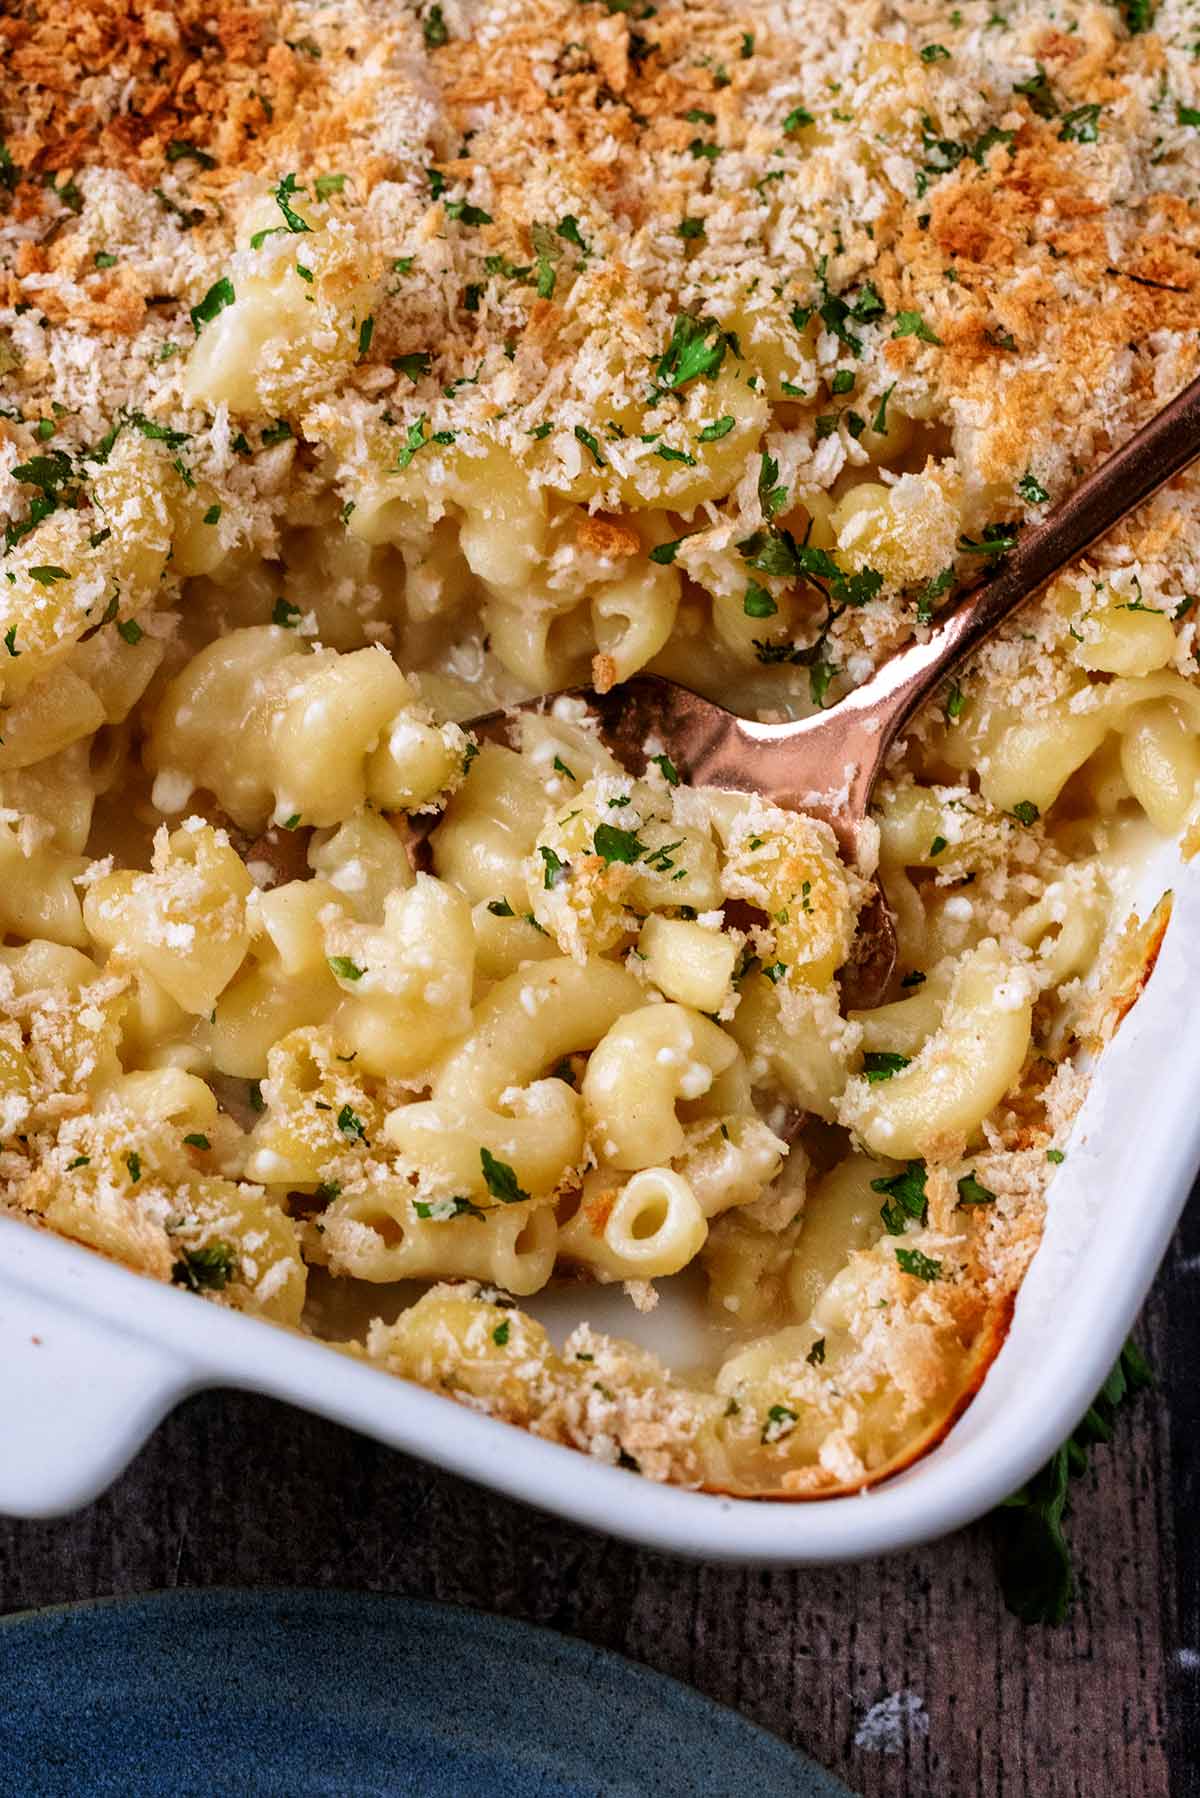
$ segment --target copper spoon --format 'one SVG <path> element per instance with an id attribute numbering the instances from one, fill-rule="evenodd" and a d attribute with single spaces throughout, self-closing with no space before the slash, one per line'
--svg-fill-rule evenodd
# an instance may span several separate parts
<path id="1" fill-rule="evenodd" d="M 834 707 L 797 722 L 766 724 L 743 719 L 663 676 L 641 674 L 603 694 L 587 687 L 570 690 L 599 718 L 601 738 L 622 764 L 640 773 L 646 762 L 645 743 L 652 737 L 688 782 L 758 794 L 786 808 L 801 810 L 829 822 L 848 861 L 856 860 L 872 791 L 893 740 L 920 705 L 1020 606 L 1121 520 L 1200 455 L 1200 376 L 1038 523 L 1024 531 L 989 580 L 963 595 L 938 618 L 926 640 L 909 643 Z M 855 957 L 841 972 L 843 1002 L 865 1010 L 881 1001 L 895 968 L 896 936 L 890 913 L 877 886 L 860 919 Z M 558 695 L 546 695 L 469 721 L 465 727 L 486 738 L 504 741 L 511 719 L 521 711 L 543 712 Z"/>

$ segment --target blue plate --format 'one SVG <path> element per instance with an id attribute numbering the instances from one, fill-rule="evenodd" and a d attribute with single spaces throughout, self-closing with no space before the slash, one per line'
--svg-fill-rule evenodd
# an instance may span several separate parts
<path id="1" fill-rule="evenodd" d="M 574 1639 L 490 1615 L 388 1597 L 331 1592 L 181 1591 L 17 1615 L 0 1621 L 0 1793 L 6 1798 L 87 1798 L 103 1793 L 128 1798 L 304 1798 L 409 1798 L 708 1798 L 754 1792 L 756 1798 L 849 1798 L 845 1788 L 775 1738 L 679 1683 Z"/>

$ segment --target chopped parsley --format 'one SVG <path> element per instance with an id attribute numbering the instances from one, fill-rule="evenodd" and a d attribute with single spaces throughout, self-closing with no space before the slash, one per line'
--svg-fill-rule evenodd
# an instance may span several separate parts
<path id="1" fill-rule="evenodd" d="M 560 773 L 573 782 L 577 782 L 577 777 L 575 774 L 557 754 L 553 760 L 552 766 L 554 771 Z"/>
<path id="2" fill-rule="evenodd" d="M 117 631 L 124 641 L 132 647 L 142 640 L 144 633 L 140 625 L 133 619 L 125 619 L 117 621 Z"/>
<path id="3" fill-rule="evenodd" d="M 940 345 L 942 341 L 920 312 L 915 310 L 903 310 L 897 314 L 891 335 L 893 339 L 901 339 L 907 337 L 915 337 L 924 342 Z"/>
<path id="4" fill-rule="evenodd" d="M 902 1235 L 909 1220 L 924 1226 L 927 1218 L 926 1178 L 927 1168 L 924 1160 L 913 1160 L 908 1162 L 905 1169 L 897 1175 L 871 1180 L 872 1191 L 886 1196 L 887 1201 L 881 1208 L 880 1214 L 886 1230 L 890 1235 Z"/>
<path id="5" fill-rule="evenodd" d="M 30 578 L 40 585 L 49 586 L 71 578 L 68 571 L 56 565 L 35 565 L 29 567 L 27 571 Z"/>
<path id="6" fill-rule="evenodd" d="M 813 115 L 803 106 L 796 106 L 784 119 L 782 129 L 785 135 L 790 135 L 815 123 Z"/>
<path id="7" fill-rule="evenodd" d="M 366 356 L 370 348 L 374 333 L 375 323 L 373 316 L 367 316 L 360 324 L 358 336 L 358 355 L 360 359 Z"/>
<path id="8" fill-rule="evenodd" d="M 868 1082 L 874 1084 L 889 1080 L 911 1064 L 911 1058 L 895 1052 L 878 1051 L 864 1053 L 863 1071 Z"/>
<path id="9" fill-rule="evenodd" d="M 414 1201 L 414 1208 L 418 1219 L 438 1222 L 449 1221 L 460 1216 L 469 1216 L 478 1221 L 484 1221 L 486 1215 L 484 1209 L 476 1205 L 467 1197 L 459 1195 L 430 1201 Z"/>
<path id="10" fill-rule="evenodd" d="M 506 1204 L 521 1202 L 529 1198 L 530 1194 L 520 1187 L 512 1167 L 494 1157 L 485 1146 L 480 1148 L 481 1167 L 487 1189 L 491 1196 Z"/>
<path id="11" fill-rule="evenodd" d="M 223 1290 L 236 1273 L 236 1261 L 233 1249 L 226 1242 L 218 1241 L 194 1250 L 184 1250 L 181 1257 L 172 1267 L 171 1279 L 173 1284 L 182 1286 L 194 1292 Z"/>
<path id="12" fill-rule="evenodd" d="M 317 200 L 323 202 L 336 194 L 340 194 L 344 189 L 347 177 L 345 173 L 328 173 L 317 176 L 314 182 L 314 192 Z M 397 269 L 397 264 L 393 262 L 393 268 Z"/>
<path id="13" fill-rule="evenodd" d="M 1064 1152 L 1056 1148 L 1051 1148 L 1046 1151 L 1045 1159 L 1055 1165 L 1063 1164 L 1065 1157 Z"/>
<path id="14" fill-rule="evenodd" d="M 272 623 L 277 626 L 290 629 L 296 628 L 302 616 L 301 608 L 284 598 L 280 597 L 275 600 L 272 615 Z"/>
<path id="15" fill-rule="evenodd" d="M 444 19 L 442 6 L 438 3 L 430 6 L 422 21 L 422 34 L 426 48 L 434 49 L 445 45 L 449 39 L 449 33 Z"/>
<path id="16" fill-rule="evenodd" d="M 660 445 L 652 452 L 665 461 L 678 463 L 693 467 L 696 466 L 696 458 L 688 453 L 680 451 L 665 445 Z"/>
<path id="17" fill-rule="evenodd" d="M 595 852 L 602 857 L 606 864 L 618 863 L 629 864 L 635 863 L 647 851 L 647 847 L 632 830 L 625 830 L 602 822 L 595 829 L 593 840 Z M 655 856 L 661 857 L 666 854 L 665 849 L 653 851 Z"/>
<path id="18" fill-rule="evenodd" d="M 140 1156 L 135 1152 L 128 1152 L 125 1157 L 125 1163 L 131 1182 L 136 1184 L 141 1180 L 141 1167 Z"/>
<path id="19" fill-rule="evenodd" d="M 424 351 L 419 351 L 405 354 L 391 359 L 391 367 L 398 373 L 406 375 L 409 379 L 415 382 L 431 372 L 432 362 L 432 353 Z"/>
<path id="20" fill-rule="evenodd" d="M 824 1365 L 826 1350 L 826 1340 L 823 1336 L 814 1341 L 805 1358 L 809 1365 L 815 1366 Z"/>
<path id="21" fill-rule="evenodd" d="M 675 560 L 678 550 L 685 539 L 681 538 L 654 547 L 648 552 L 650 560 L 659 565 L 671 565 Z"/>
<path id="22" fill-rule="evenodd" d="M 1017 482 L 1017 491 L 1026 502 L 1034 505 L 1046 503 L 1049 498 L 1048 492 L 1032 474 L 1028 472 Z"/>
<path id="23" fill-rule="evenodd" d="M 492 1333 L 492 1340 L 495 1345 L 502 1348 L 508 1345 L 510 1334 L 510 1320 L 506 1317 L 495 1328 Z"/>
<path id="24" fill-rule="evenodd" d="M 776 602 L 766 590 L 754 582 L 747 586 L 743 601 L 743 612 L 747 617 L 763 618 L 776 615 L 778 610 Z"/>
<path id="25" fill-rule="evenodd" d="M 675 320 L 669 345 L 654 367 L 654 377 L 660 387 L 676 392 L 695 379 L 701 377 L 712 379 L 720 368 L 731 342 L 729 334 L 722 331 L 716 321 L 710 318 L 698 318 L 689 313 L 680 313 Z"/>
<path id="26" fill-rule="evenodd" d="M 568 870 L 567 866 L 552 848 L 544 845 L 538 845 L 538 853 L 544 863 L 543 886 L 545 890 L 552 890 L 566 877 Z"/>
<path id="27" fill-rule="evenodd" d="M 1057 114 L 1057 105 L 1044 66 L 1039 62 L 1034 76 L 1014 84 L 1013 92 L 1024 96 L 1035 114 L 1044 119 L 1050 119 Z"/>
<path id="28" fill-rule="evenodd" d="M 776 485 L 779 472 L 778 463 L 767 452 L 762 453 L 758 483 L 758 494 L 764 518 L 769 521 L 788 501 L 788 490 L 786 486 Z"/>
<path id="29" fill-rule="evenodd" d="M 723 415 L 712 423 L 702 428 L 698 435 L 698 441 L 703 442 L 710 442 L 722 439 L 734 428 L 736 421 L 732 415 Z"/>
<path id="30" fill-rule="evenodd" d="M 493 916 L 510 918 L 517 916 L 507 899 L 488 901 L 486 910 Z"/>
<path id="31" fill-rule="evenodd" d="M 774 986 L 787 975 L 787 964 L 781 961 L 763 967 L 762 971 L 765 976 Z"/>
<path id="32" fill-rule="evenodd" d="M 327 958 L 329 967 L 334 975 L 339 979 L 355 982 L 363 977 L 365 970 L 357 965 L 350 957 L 338 955 Z"/>
<path id="33" fill-rule="evenodd" d="M 425 433 L 428 415 L 422 413 L 414 423 L 408 427 L 404 444 L 398 452 L 395 467 L 397 471 L 407 468 L 417 453 L 429 444 L 450 445 L 454 440 L 454 433 L 447 431 L 438 431 L 427 437 Z"/>
<path id="34" fill-rule="evenodd" d="M 22 653 L 15 647 L 17 627 L 14 623 L 6 632 L 4 636 L 5 647 L 10 656 L 16 658 Z"/>
<path id="35" fill-rule="evenodd" d="M 298 194 L 303 195 L 307 190 L 298 186 L 295 174 L 287 174 L 273 191 L 274 197 L 284 219 L 284 225 L 265 228 L 253 234 L 250 241 L 252 249 L 258 250 L 267 237 L 278 233 L 311 234 L 311 228 L 307 222 L 290 204 L 291 199 Z"/>
<path id="36" fill-rule="evenodd" d="M 351 1140 L 358 1140 L 366 1144 L 365 1128 L 363 1123 L 348 1103 L 342 1106 L 337 1118 L 337 1128 Z"/>
<path id="37" fill-rule="evenodd" d="M 959 1197 L 958 1202 L 960 1206 L 984 1205 L 994 1203 L 997 1195 L 980 1183 L 973 1170 L 958 1180 L 957 1187 Z"/>
<path id="38" fill-rule="evenodd" d="M 67 1166 L 67 1171 L 73 1171 L 78 1168 L 90 1164 L 90 1157 L 82 1154 L 73 1159 Z"/>
<path id="39" fill-rule="evenodd" d="M 948 60 L 951 52 L 943 45 L 939 43 L 932 43 L 923 47 L 920 52 L 921 59 L 924 63 L 929 64 L 939 61 Z"/>
<path id="40" fill-rule="evenodd" d="M 680 220 L 676 228 L 676 235 L 685 240 L 692 240 L 697 239 L 705 234 L 705 221 L 700 217 L 696 216 L 684 215 Z"/>
<path id="41" fill-rule="evenodd" d="M 605 459 L 601 453 L 596 437 L 582 425 L 575 425 L 573 432 L 574 437 L 588 450 L 597 466 L 603 468 L 607 466 Z"/>
<path id="42" fill-rule="evenodd" d="M 222 508 L 219 504 L 215 503 L 207 509 L 203 516 L 203 522 L 205 525 L 212 526 L 216 525 L 220 520 Z"/>
<path id="43" fill-rule="evenodd" d="M 197 1131 L 184 1136 L 183 1140 L 185 1144 L 207 1152 L 211 1147 L 210 1139 L 204 1134 Z"/>
<path id="44" fill-rule="evenodd" d="M 896 383 L 892 383 L 881 396 L 877 409 L 872 420 L 872 430 L 881 435 L 887 431 L 887 407 Z"/>
<path id="45" fill-rule="evenodd" d="M 856 376 L 853 370 L 848 368 L 839 368 L 834 374 L 831 385 L 831 391 L 836 396 L 851 392 L 855 385 Z"/>
<path id="46" fill-rule="evenodd" d="M 789 1408 L 781 1404 L 774 1404 L 768 1409 L 760 1439 L 763 1444 L 773 1444 L 787 1436 L 795 1426 L 798 1420 L 797 1414 Z"/>
<path id="47" fill-rule="evenodd" d="M 934 837 L 931 842 L 928 853 L 930 858 L 934 858 L 941 854 L 948 846 L 946 838 L 939 834 Z"/>
<path id="48" fill-rule="evenodd" d="M 1012 808 L 1011 815 L 1025 827 L 1029 827 L 1036 823 L 1041 815 L 1038 806 L 1030 800 L 1023 800 L 1016 803 Z"/>
<path id="49" fill-rule="evenodd" d="M 649 757 L 650 762 L 658 766 L 668 784 L 673 787 L 680 785 L 680 777 L 670 757 L 665 752 Z"/>
<path id="50" fill-rule="evenodd" d="M 210 170 L 217 166 L 216 159 L 189 141 L 176 139 L 168 143 L 165 154 L 167 163 L 173 164 L 182 160 L 193 160 L 201 169 Z"/>
<path id="51" fill-rule="evenodd" d="M 447 217 L 468 226 L 475 227 L 493 222 L 492 215 L 485 210 L 464 200 L 447 202 L 445 209 Z"/>
<path id="52" fill-rule="evenodd" d="M 97 251 L 94 256 L 93 261 L 96 268 L 102 270 L 112 268 L 117 264 L 118 258 L 112 253 L 105 251 Z"/>
<path id="53" fill-rule="evenodd" d="M 926 1282 L 931 1282 L 940 1278 L 942 1271 L 942 1262 L 928 1257 L 918 1250 L 914 1249 L 896 1248 L 896 1261 L 903 1272 Z"/>
<path id="54" fill-rule="evenodd" d="M 200 333 L 202 326 L 213 321 L 221 311 L 234 303 L 236 296 L 233 284 L 227 276 L 221 276 L 209 289 L 201 301 L 188 312 L 196 335 Z"/>
<path id="55" fill-rule="evenodd" d="M 955 584 L 955 568 L 950 565 L 929 581 L 916 596 L 917 620 L 921 623 L 928 623 L 932 619 L 937 601 L 943 597 Z"/>
<path id="56" fill-rule="evenodd" d="M 1015 545 L 1019 528 L 1017 523 L 994 522 L 984 525 L 980 541 L 960 536 L 958 547 L 961 552 L 983 556 L 993 561 L 1010 552 Z"/>
<path id="57" fill-rule="evenodd" d="M 1074 108 L 1063 117 L 1059 133 L 1060 140 L 1084 143 L 1095 143 L 1098 139 L 1098 124 L 1102 109 L 1099 104 L 1093 103 Z M 1180 118 L 1181 123 L 1190 122 L 1200 122 L 1200 112 L 1193 121 Z M 1191 109 L 1179 108 L 1180 112 Z"/>

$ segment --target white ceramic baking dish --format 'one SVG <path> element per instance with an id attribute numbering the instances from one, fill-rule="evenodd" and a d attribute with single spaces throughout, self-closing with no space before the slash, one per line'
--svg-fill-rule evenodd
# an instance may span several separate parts
<path id="1" fill-rule="evenodd" d="M 1200 878 L 1164 848 L 1146 864 L 1131 894 L 1145 908 L 1172 885 L 1176 908 L 1153 977 L 1101 1064 L 1052 1187 L 1047 1232 L 1018 1299 L 1011 1330 L 977 1397 L 940 1447 L 894 1479 L 861 1495 L 809 1503 L 762 1503 L 665 1487 L 509 1427 L 310 1342 L 157 1284 L 14 1220 L 0 1219 L 0 1512 L 34 1517 L 82 1506 L 116 1476 L 167 1411 L 186 1394 L 214 1385 L 253 1389 L 304 1407 L 505 1493 L 606 1532 L 669 1551 L 712 1559 L 795 1565 L 873 1556 L 943 1534 L 985 1513 L 1045 1461 L 1092 1401 L 1138 1312 L 1200 1165 L 1200 1014 Z M 602 1324 L 612 1321 L 602 1294 L 587 1308 Z M 626 1302 L 619 1327 L 634 1335 Z M 554 1327 L 554 1303 L 541 1314 Z"/>

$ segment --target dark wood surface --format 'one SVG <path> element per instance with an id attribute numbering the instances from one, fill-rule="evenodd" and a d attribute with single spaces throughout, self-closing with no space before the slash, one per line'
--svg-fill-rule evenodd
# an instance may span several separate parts
<path id="1" fill-rule="evenodd" d="M 436 1473 L 350 1433 L 254 1396 L 210 1393 L 186 1403 L 164 1426 L 113 1490 L 80 1515 L 47 1522 L 0 1522 L 0 1610 L 174 1586 L 310 1584 L 423 1596 L 528 1619 L 606 1646 L 682 1679 L 794 1742 L 870 1798 L 1200 1798 L 1200 1559 L 1196 1538 L 1200 1490 L 1200 1205 L 1194 1204 L 1136 1332 L 1160 1376 L 1074 1491 L 1070 1528 L 1081 1592 L 1066 1627 L 1025 1629 L 1005 1613 L 994 1581 L 987 1525 L 883 1562 L 823 1571 L 764 1572 L 686 1565 L 575 1529 Z M 872 1707 L 898 1693 L 899 1729 L 864 1742 L 863 1721 Z"/>

